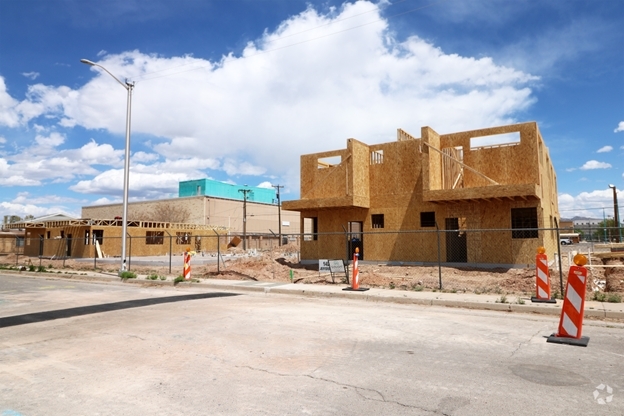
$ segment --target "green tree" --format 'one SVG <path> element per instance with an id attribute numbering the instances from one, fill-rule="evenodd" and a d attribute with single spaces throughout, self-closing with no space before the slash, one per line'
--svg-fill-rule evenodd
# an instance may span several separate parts
<path id="1" fill-rule="evenodd" d="M 592 234 L 593 238 L 602 241 L 606 238 L 608 241 L 612 241 L 616 240 L 619 234 L 617 226 L 614 219 L 607 219 L 602 221 L 597 225 L 597 229 Z"/>

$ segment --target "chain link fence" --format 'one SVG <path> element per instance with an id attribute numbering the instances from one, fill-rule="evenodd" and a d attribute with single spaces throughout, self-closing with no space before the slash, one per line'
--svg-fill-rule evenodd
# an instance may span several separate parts
<path id="1" fill-rule="evenodd" d="M 548 257 L 552 295 L 561 297 L 574 256 L 579 253 L 587 256 L 589 269 L 588 290 L 589 296 L 599 293 L 624 293 L 624 243 L 606 243 L 595 241 L 574 241 L 562 236 L 558 228 L 524 229 L 464 229 L 444 230 L 437 227 L 431 230 L 283 234 L 282 241 L 274 234 L 229 235 L 213 233 L 166 235 L 169 233 L 127 237 L 127 269 L 140 272 L 150 265 L 163 272 L 177 274 L 183 252 L 189 250 L 195 253 L 194 268 L 196 277 L 220 275 L 225 278 L 262 279 L 308 283 L 349 282 L 354 251 L 358 248 L 360 284 L 366 286 L 410 290 L 430 290 L 456 292 L 533 295 L 535 290 L 535 257 L 538 246 L 543 246 Z M 121 238 L 94 235 L 89 238 L 20 238 L 1 262 L 8 266 L 18 266 L 33 270 L 73 268 L 80 270 L 120 270 Z M 338 275 L 319 272 L 319 260 L 342 260 L 345 271 Z M 618 230 L 600 230 L 607 235 L 617 235 Z"/>

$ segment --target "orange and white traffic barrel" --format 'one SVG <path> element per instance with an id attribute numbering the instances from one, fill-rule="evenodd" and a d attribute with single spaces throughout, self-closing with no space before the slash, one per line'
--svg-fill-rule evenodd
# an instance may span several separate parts
<path id="1" fill-rule="evenodd" d="M 536 258 L 536 296 L 531 298 L 531 302 L 546 303 L 556 303 L 556 299 L 551 299 L 551 293 L 549 273 L 548 260 L 544 247 L 538 247 Z"/>
<path id="2" fill-rule="evenodd" d="M 581 254 L 577 254 L 574 258 L 575 265 L 570 268 L 560 320 L 558 332 L 550 336 L 546 341 L 557 343 L 581 346 L 587 346 L 590 337 L 582 336 L 582 328 L 584 313 L 584 306 L 587 283 L 587 270 L 584 266 L 587 262 L 587 258 Z"/>

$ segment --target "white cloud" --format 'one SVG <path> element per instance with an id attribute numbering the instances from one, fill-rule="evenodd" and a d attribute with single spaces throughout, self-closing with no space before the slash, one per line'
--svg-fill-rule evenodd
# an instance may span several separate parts
<path id="1" fill-rule="evenodd" d="M 594 160 L 589 160 L 591 161 L 587 161 L 584 165 L 579 168 L 582 170 L 605 169 L 612 168 L 611 164 L 605 162 L 601 162 Z"/>
<path id="2" fill-rule="evenodd" d="M 624 121 L 620 121 L 617 128 L 613 131 L 616 133 L 619 132 L 624 131 Z"/>
<path id="3" fill-rule="evenodd" d="M 428 125 L 442 133 L 474 129 L 511 123 L 534 102 L 531 88 L 539 79 L 526 72 L 501 65 L 489 57 L 474 58 L 447 53 L 426 40 L 413 36 L 403 41 L 396 39 L 379 12 L 367 13 L 376 6 L 363 0 L 323 14 L 311 8 L 283 22 L 277 29 L 248 44 L 240 56 L 231 54 L 215 62 L 188 56 L 167 57 L 130 51 L 110 56 L 105 50 L 98 54 L 99 63 L 120 79 L 137 80 L 133 93 L 132 120 L 133 145 L 146 136 L 156 144 L 142 143 L 150 150 L 131 153 L 130 199 L 161 198 L 177 192 L 178 181 L 211 176 L 209 170 L 221 170 L 232 176 L 262 176 L 257 182 L 274 178 L 286 186 L 282 192 L 299 189 L 299 162 L 301 154 L 344 148 L 347 138 L 353 137 L 371 144 L 394 140 L 398 126 L 418 136 L 421 126 Z M 30 85 L 24 100 L 16 100 L 8 93 L 4 79 L 0 76 L 0 126 L 15 127 L 31 125 L 37 134 L 31 143 L 16 142 L 13 155 L 0 154 L 0 185 L 39 185 L 51 182 L 67 182 L 69 190 L 90 195 L 100 195 L 99 203 L 118 202 L 123 182 L 123 150 L 94 140 L 76 145 L 60 132 L 78 127 L 109 132 L 124 137 L 127 91 L 103 71 L 84 66 L 85 75 L 92 74 L 88 82 L 75 90 L 64 86 Z M 376 21 L 356 30 L 345 30 L 371 21 Z"/>
<path id="4" fill-rule="evenodd" d="M 257 185 L 255 185 L 259 188 L 265 188 L 270 189 L 274 186 L 268 181 L 264 181 Z"/>
<path id="5" fill-rule="evenodd" d="M 5 140 L 7 139 L 2 136 L 0 136 L 0 144 L 4 144 L 8 141 Z"/>
<path id="6" fill-rule="evenodd" d="M 56 132 L 52 132 L 48 137 L 37 135 L 35 140 L 38 145 L 43 148 L 47 148 L 56 147 L 64 143 L 66 137 Z"/>
<path id="7" fill-rule="evenodd" d="M 401 127 L 418 136 L 421 126 L 429 125 L 443 133 L 479 128 L 516 122 L 515 116 L 533 104 L 530 86 L 538 79 L 527 73 L 496 64 L 490 57 L 474 58 L 445 53 L 434 45 L 415 36 L 400 42 L 388 30 L 388 24 L 377 12 L 356 16 L 375 7 L 371 2 L 357 2 L 332 15 L 323 15 L 310 8 L 282 23 L 275 32 L 267 32 L 257 41 L 246 46 L 241 56 L 228 55 L 217 63 L 189 56 L 165 57 L 132 51 L 114 55 L 104 54 L 100 63 L 119 78 L 137 81 L 133 94 L 132 133 L 144 133 L 163 139 L 152 150 L 170 159 L 194 157 L 203 160 L 216 160 L 218 167 L 230 175 L 252 175 L 271 174 L 279 177 L 296 169 L 301 154 L 344 148 L 347 138 L 353 137 L 371 144 L 394 140 L 396 128 Z M 104 129 L 121 135 L 125 132 L 126 91 L 107 74 L 92 67 L 93 79 L 77 90 L 39 85 L 31 86 L 27 100 L 7 106 L 22 123 L 43 115 L 57 117 L 62 127 L 82 126 L 88 129 Z M 374 20 L 380 20 L 357 29 L 323 37 Z"/>
<path id="8" fill-rule="evenodd" d="M 605 153 L 609 152 L 613 150 L 613 147 L 611 146 L 607 145 L 597 150 L 597 153 Z"/>
<path id="9" fill-rule="evenodd" d="M 32 71 L 34 72 L 30 72 L 22 73 L 22 75 L 32 80 L 34 80 L 40 76 L 40 73 L 36 72 Z"/>
<path id="10" fill-rule="evenodd" d="M 30 203 L 0 202 L 0 213 L 5 213 L 2 215 L 16 215 L 22 217 L 29 215 L 33 215 L 34 217 L 38 217 L 51 214 L 55 214 L 61 212 L 67 212 L 67 215 L 79 217 L 78 213 L 69 212 L 65 206 L 61 205 L 55 205 L 48 207 L 44 207 Z"/>
<path id="11" fill-rule="evenodd" d="M 566 168 L 566 170 L 565 168 L 566 172 L 572 172 L 576 170 L 578 168 Z"/>
<path id="12" fill-rule="evenodd" d="M 593 218 L 602 218 L 603 214 L 603 207 L 605 215 L 609 216 L 613 216 L 613 193 L 611 189 L 608 188 L 600 190 L 596 190 L 589 192 L 582 192 L 575 196 L 565 193 L 558 195 L 559 208 L 561 217 L 570 218 L 577 216 Z M 618 190 L 618 199 L 624 198 L 624 191 Z"/>

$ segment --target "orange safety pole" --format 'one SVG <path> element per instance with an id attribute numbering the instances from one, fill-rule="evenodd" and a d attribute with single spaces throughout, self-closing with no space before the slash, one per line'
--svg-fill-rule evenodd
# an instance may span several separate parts
<path id="1" fill-rule="evenodd" d="M 582 328 L 584 313 L 584 306 L 587 283 L 587 270 L 584 266 L 587 262 L 587 258 L 581 254 L 577 254 L 574 258 L 575 265 L 570 268 L 567 281 L 564 301 L 562 309 L 558 331 L 556 334 L 552 334 L 546 341 L 549 342 L 573 345 L 586 347 L 589 341 L 589 337 L 582 336 Z"/>
<path id="2" fill-rule="evenodd" d="M 191 256 L 189 251 L 187 248 L 187 250 L 183 255 L 184 265 L 183 276 L 185 280 L 190 280 L 191 278 L 191 269 L 190 262 Z"/>
<path id="3" fill-rule="evenodd" d="M 352 286 L 352 290 L 358 290 L 359 288 L 359 273 L 358 266 L 359 252 L 359 248 L 356 247 L 353 257 L 353 267 Z"/>
<path id="4" fill-rule="evenodd" d="M 551 299 L 551 294 L 549 273 L 547 256 L 545 253 L 545 247 L 538 247 L 536 257 L 536 296 L 531 298 L 531 302 L 546 303 L 556 303 L 556 299 Z"/>
<path id="5" fill-rule="evenodd" d="M 368 288 L 359 288 L 359 272 L 358 265 L 359 253 L 359 249 L 360 248 L 356 247 L 354 252 L 353 259 L 353 266 L 352 285 L 351 287 L 343 288 L 343 290 L 356 291 L 365 291 L 370 289 Z"/>

